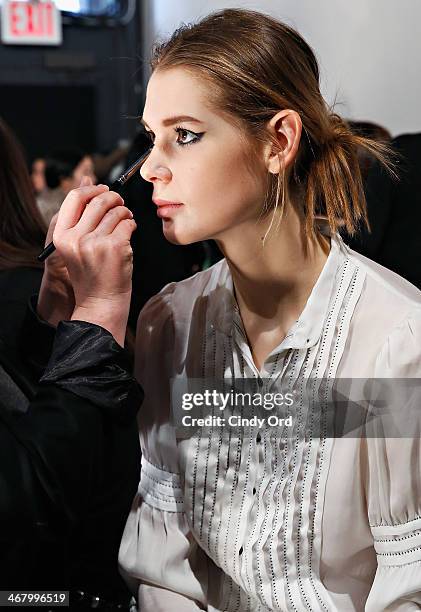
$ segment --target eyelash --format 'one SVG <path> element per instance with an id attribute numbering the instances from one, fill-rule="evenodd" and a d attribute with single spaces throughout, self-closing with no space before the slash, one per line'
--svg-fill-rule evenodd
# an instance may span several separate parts
<path id="1" fill-rule="evenodd" d="M 190 130 L 185 129 L 180 126 L 175 126 L 174 131 L 178 134 L 182 133 L 180 132 L 185 132 L 189 134 L 192 134 L 195 138 L 195 139 L 189 142 L 185 143 L 179 142 L 177 140 L 176 144 L 181 147 L 183 147 L 197 143 L 201 138 L 204 133 L 204 132 L 200 133 L 196 133 Z M 145 130 L 146 133 L 152 144 L 154 144 L 154 136 L 152 131 L 149 131 Z"/>

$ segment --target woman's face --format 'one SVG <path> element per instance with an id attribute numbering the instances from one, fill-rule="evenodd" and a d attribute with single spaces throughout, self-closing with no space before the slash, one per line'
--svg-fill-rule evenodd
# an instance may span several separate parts
<path id="1" fill-rule="evenodd" d="M 82 158 L 82 159 L 76 167 L 73 172 L 72 178 L 74 183 L 74 188 L 78 188 L 83 177 L 87 176 L 92 179 L 93 184 L 96 184 L 97 178 L 94 172 L 94 167 L 92 158 L 88 155 Z"/>
<path id="2" fill-rule="evenodd" d="M 263 162 L 253 171 L 246 162 L 250 154 L 251 146 L 247 144 L 239 129 L 230 124 L 221 113 L 211 108 L 208 99 L 209 86 L 180 67 L 165 71 L 155 71 L 149 81 L 143 117 L 143 121 L 154 142 L 153 149 L 140 171 L 143 178 L 153 184 L 153 200 L 158 205 L 157 213 L 162 219 L 164 236 L 171 242 L 177 244 L 186 244 L 210 238 L 223 239 L 233 230 L 258 219 L 265 195 L 267 171 Z M 181 206 L 160 206 L 163 202 L 181 203 Z M 180 119 L 186 116 L 190 119 Z"/>
<path id="3" fill-rule="evenodd" d="M 37 158 L 39 159 L 35 159 L 32 165 L 31 178 L 34 190 L 36 194 L 40 193 L 44 190 L 46 186 L 45 177 L 45 160 L 41 158 Z"/>

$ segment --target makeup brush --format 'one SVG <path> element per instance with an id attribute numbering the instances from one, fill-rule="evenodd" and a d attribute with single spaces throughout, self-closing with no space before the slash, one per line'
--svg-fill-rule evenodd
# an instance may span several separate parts
<path id="1" fill-rule="evenodd" d="M 123 189 L 125 185 L 131 178 L 141 167 L 144 162 L 147 158 L 152 150 L 152 147 L 151 147 L 143 154 L 127 169 L 123 173 L 119 178 L 114 181 L 110 188 L 110 191 L 114 191 L 120 194 Z M 50 255 L 55 251 L 55 247 L 51 241 L 37 257 L 38 261 L 43 262 Z"/>

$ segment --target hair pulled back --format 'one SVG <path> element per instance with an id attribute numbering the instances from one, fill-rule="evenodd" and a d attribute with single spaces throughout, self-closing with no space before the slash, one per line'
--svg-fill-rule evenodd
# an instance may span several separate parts
<path id="1" fill-rule="evenodd" d="M 358 158 L 359 149 L 365 150 L 390 168 L 389 149 L 386 145 L 353 133 L 346 122 L 330 110 L 320 92 L 320 78 L 317 60 L 311 48 L 294 29 L 263 13 L 242 9 L 227 9 L 210 14 L 195 24 L 184 24 L 166 41 L 154 45 L 151 61 L 152 70 L 165 70 L 180 66 L 211 84 L 210 102 L 244 132 L 249 141 L 256 144 L 268 142 L 267 122 L 281 109 L 292 109 L 299 113 L 303 127 L 299 150 L 293 168 L 286 175 L 285 170 L 278 175 L 269 175 L 268 194 L 264 210 L 270 210 L 279 206 L 282 214 L 287 197 L 299 202 L 306 233 L 311 237 L 315 237 L 315 216 L 326 216 L 332 233 L 343 225 L 351 236 L 361 223 L 368 225 L 364 192 Z"/>

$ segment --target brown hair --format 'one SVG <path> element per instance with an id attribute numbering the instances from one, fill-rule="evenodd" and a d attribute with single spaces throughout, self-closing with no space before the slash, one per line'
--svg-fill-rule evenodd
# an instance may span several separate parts
<path id="1" fill-rule="evenodd" d="M 361 136 L 383 143 L 390 143 L 392 138 L 391 133 L 384 127 L 378 124 L 372 122 L 351 120 L 347 122 L 353 132 Z M 363 180 L 366 180 L 375 160 L 371 154 L 371 153 L 359 148 L 358 153 L 358 157 L 361 173 Z M 395 155 L 396 159 L 395 161 L 399 161 L 397 155 Z"/>
<path id="2" fill-rule="evenodd" d="M 0 260 L 0 270 L 23 266 L 38 267 L 44 267 L 37 261 L 36 256 L 43 248 L 47 229 L 37 207 L 30 178 L 22 149 L 14 134 L 7 124 L 0 117 Z"/>
<path id="3" fill-rule="evenodd" d="M 302 120 L 303 130 L 298 154 L 291 172 L 268 176 L 268 195 L 264 207 L 266 211 L 278 207 L 281 192 L 280 212 L 284 209 L 286 197 L 293 196 L 300 201 L 305 231 L 309 237 L 315 237 L 315 215 L 326 216 L 332 232 L 344 225 L 349 234 L 353 234 L 361 223 L 368 225 L 365 197 L 358 160 L 358 149 L 364 149 L 391 169 L 390 151 L 386 145 L 353 133 L 345 122 L 327 106 L 320 92 L 318 63 L 312 49 L 294 29 L 263 13 L 242 9 L 227 9 L 210 14 L 196 24 L 184 24 L 176 30 L 168 41 L 158 43 L 154 46 L 151 62 L 152 71 L 181 67 L 202 78 L 212 85 L 210 102 L 241 128 L 250 142 L 257 145 L 268 141 L 267 122 L 281 109 L 292 109 L 298 112 Z"/>

